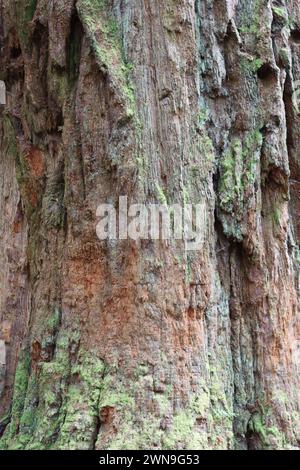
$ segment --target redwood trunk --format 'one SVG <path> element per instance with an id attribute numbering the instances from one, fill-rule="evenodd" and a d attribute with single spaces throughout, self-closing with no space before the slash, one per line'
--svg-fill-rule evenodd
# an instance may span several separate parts
<path id="1" fill-rule="evenodd" d="M 299 270 L 300 108 L 300 12 L 299 1 L 225 0 L 0 0 L 0 78 L 6 85 L 6 105 L 0 105 L 0 419 L 1 449 L 283 449 L 299 447 Z M 99 241 L 96 232 L 96 210 L 100 203 L 118 204 L 119 196 L 128 196 L 129 203 L 200 203 L 205 206 L 204 241 L 201 250 L 186 252 L 184 242 L 144 240 Z"/>

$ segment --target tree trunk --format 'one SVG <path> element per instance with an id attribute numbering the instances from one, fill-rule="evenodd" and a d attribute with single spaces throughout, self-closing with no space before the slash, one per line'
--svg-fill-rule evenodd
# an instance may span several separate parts
<path id="1" fill-rule="evenodd" d="M 300 9 L 298 0 L 53 0 L 0 0 L 1 79 L 6 85 L 6 105 L 0 105 L 0 241 L 0 421 L 0 447 L 6 449 L 273 449 L 299 448 L 299 268 L 300 112 L 297 101 L 300 96 Z M 129 239 L 100 241 L 96 233 L 98 205 L 109 202 L 118 208 L 119 196 L 128 196 L 128 203 L 202 204 L 202 249 L 187 251 L 185 242 L 178 240 Z"/>

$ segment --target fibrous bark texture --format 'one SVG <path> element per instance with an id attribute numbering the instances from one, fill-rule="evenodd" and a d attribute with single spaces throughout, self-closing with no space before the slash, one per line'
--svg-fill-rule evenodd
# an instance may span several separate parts
<path id="1" fill-rule="evenodd" d="M 300 2 L 296 0 L 0 0 L 0 78 L 6 86 L 6 105 L 0 105 L 0 394 L 0 446 L 4 449 L 283 449 L 299 447 L 299 272 L 300 110 Z M 100 241 L 96 234 L 96 208 L 102 203 L 116 204 L 123 194 L 129 202 L 200 203 L 205 207 L 204 242 L 200 251 L 186 251 L 183 241 L 139 240 Z"/>

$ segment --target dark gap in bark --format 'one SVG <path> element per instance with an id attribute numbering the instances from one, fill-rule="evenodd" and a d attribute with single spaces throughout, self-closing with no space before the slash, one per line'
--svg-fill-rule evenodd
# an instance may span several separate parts
<path id="1" fill-rule="evenodd" d="M 32 41 L 33 45 L 32 50 L 32 56 L 35 58 L 36 64 L 40 64 L 41 55 L 43 54 L 43 68 L 42 66 L 43 71 L 46 71 L 46 68 L 48 52 L 49 41 L 48 34 L 48 28 L 43 25 L 39 22 L 35 22 L 35 28 L 32 35 Z M 45 78 L 46 80 L 46 75 Z"/>
<path id="2" fill-rule="evenodd" d="M 270 82 L 274 80 L 276 80 L 277 76 L 276 72 L 272 65 L 268 63 L 265 63 L 258 69 L 257 74 L 258 78 L 263 81 Z"/>
<path id="3" fill-rule="evenodd" d="M 7 414 L 0 422 L 0 438 L 2 437 L 9 423 L 11 418 L 10 419 L 10 414 Z"/>
<path id="4" fill-rule="evenodd" d="M 268 128 L 267 126 L 263 126 L 260 131 L 263 137 L 264 139 L 265 137 L 268 133 Z"/>
<path id="5" fill-rule="evenodd" d="M 293 126 L 294 126 L 295 115 L 293 99 L 293 84 L 291 79 L 289 75 L 288 75 L 285 82 L 283 95 L 283 99 L 285 107 L 286 122 L 287 138 L 287 148 L 289 156 L 289 161 L 291 173 L 291 179 L 298 179 L 299 177 L 298 171 L 298 167 L 291 157 L 294 146 Z M 300 108 L 300 92 L 299 94 L 298 104 Z"/>
<path id="6" fill-rule="evenodd" d="M 163 89 L 165 90 L 162 90 L 160 97 L 159 95 L 159 100 L 162 101 L 168 98 L 172 95 L 172 90 L 167 89 Z"/>
<path id="7" fill-rule="evenodd" d="M 3 41 L 2 52 L 0 55 L 0 69 L 2 74 L 2 78 L 5 82 L 7 92 L 10 92 L 13 84 L 18 80 L 23 81 L 24 77 L 24 72 L 22 54 L 21 48 L 17 36 L 16 32 L 13 28 L 9 34 L 8 38 L 6 38 L 6 41 Z"/>
<path id="8" fill-rule="evenodd" d="M 277 115 L 271 117 L 272 121 L 272 122 L 276 128 L 279 128 L 281 124 L 281 121 L 280 116 L 275 116 Z"/>
<path id="9" fill-rule="evenodd" d="M 295 43 L 300 44 L 300 29 L 298 28 L 295 29 L 291 31 L 291 37 L 290 35 L 291 40 Z"/>
<path id="10" fill-rule="evenodd" d="M 248 450 L 261 450 L 262 448 L 260 435 L 250 429 L 250 422 L 249 422 L 247 431 L 246 436 L 247 446 Z"/>
<path id="11" fill-rule="evenodd" d="M 83 34 L 83 29 L 79 18 L 77 12 L 74 12 L 71 19 L 70 30 L 70 34 L 67 43 L 67 69 L 68 79 L 71 86 L 73 86 L 77 80 L 79 75 L 79 71 L 81 54 L 81 50 Z"/>
<path id="12" fill-rule="evenodd" d="M 213 187 L 215 192 L 217 193 L 218 189 L 219 181 L 219 172 L 213 174 Z"/>
<path id="13" fill-rule="evenodd" d="M 60 110 L 57 116 L 57 125 L 58 129 L 59 127 L 63 127 L 64 123 L 64 120 L 62 111 Z"/>
<path id="14" fill-rule="evenodd" d="M 224 41 L 228 41 L 232 40 L 236 42 L 238 42 L 238 41 L 237 31 L 233 24 L 231 20 L 230 20 L 227 27 L 226 33 L 224 37 Z"/>
<path id="15" fill-rule="evenodd" d="M 299 245 L 300 241 L 299 205 L 300 183 L 300 166 L 296 155 L 295 154 L 295 146 L 297 138 L 294 138 L 295 127 L 299 121 L 300 97 L 300 89 L 294 89 L 294 85 L 290 76 L 288 74 L 284 86 L 283 99 L 285 107 L 287 138 L 287 146 L 290 174 L 290 193 L 289 210 L 291 217 L 293 229 L 295 236 L 295 240 Z"/>
<path id="16" fill-rule="evenodd" d="M 95 419 L 95 428 L 92 437 L 92 441 L 90 450 L 95 450 L 96 444 L 100 430 L 101 426 L 101 422 L 99 416 L 96 416 Z"/>
<path id="17" fill-rule="evenodd" d="M 10 55 L 12 59 L 17 59 L 21 54 L 21 50 L 19 46 L 17 47 L 12 47 L 10 51 Z"/>

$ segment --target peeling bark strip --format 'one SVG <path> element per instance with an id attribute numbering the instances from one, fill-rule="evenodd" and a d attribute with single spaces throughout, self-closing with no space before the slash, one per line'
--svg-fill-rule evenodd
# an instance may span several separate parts
<path id="1" fill-rule="evenodd" d="M 5 85 L 7 102 L 0 105 L 0 266 L 0 448 L 7 449 L 294 449 L 300 447 L 299 382 L 299 259 L 300 118 L 299 109 L 300 53 L 300 8 L 298 0 L 129 0 L 1 0 L 0 39 L 0 79 Z M 132 203 L 204 204 L 208 220 L 202 250 L 186 252 L 181 241 L 141 240 L 99 241 L 96 232 L 98 205 L 107 203 L 117 208 L 120 196 Z"/>

